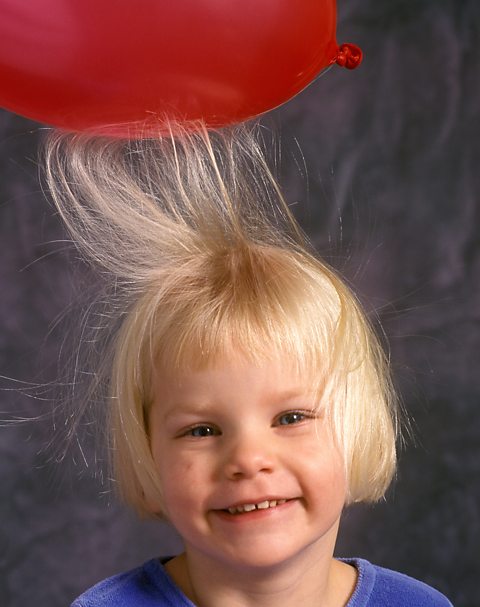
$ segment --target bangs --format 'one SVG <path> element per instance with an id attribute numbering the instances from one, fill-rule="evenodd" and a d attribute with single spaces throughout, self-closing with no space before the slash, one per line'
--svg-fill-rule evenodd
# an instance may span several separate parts
<path id="1" fill-rule="evenodd" d="M 287 358 L 299 374 L 304 374 L 316 388 L 324 384 L 326 377 L 331 374 L 338 347 L 337 340 L 342 314 L 341 298 L 324 268 L 319 272 L 318 262 L 304 253 L 286 255 L 284 250 L 254 245 L 225 250 L 192 263 L 187 281 L 184 276 L 181 285 L 171 285 L 159 295 L 160 302 L 154 323 L 155 361 L 164 371 L 175 373 L 206 368 L 239 354 L 246 359 L 254 362 L 274 358 Z"/>

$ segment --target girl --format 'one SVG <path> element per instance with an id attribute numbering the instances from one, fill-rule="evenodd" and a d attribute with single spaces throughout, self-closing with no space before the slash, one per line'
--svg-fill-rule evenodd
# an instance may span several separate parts
<path id="1" fill-rule="evenodd" d="M 47 179 L 54 201 L 79 248 L 111 277 L 110 297 L 116 331 L 103 365 L 108 375 L 110 447 L 115 475 L 122 497 L 142 515 L 168 518 L 184 540 L 185 552 L 168 560 L 153 559 L 139 568 L 101 582 L 74 602 L 73 607 L 105 606 L 146 607 L 173 605 L 208 607 L 283 606 L 447 606 L 451 603 L 434 589 L 398 573 L 385 570 L 360 559 L 334 560 L 333 553 L 343 507 L 355 501 L 373 502 L 383 497 L 395 471 L 398 422 L 385 356 L 354 296 L 338 276 L 314 255 L 291 214 L 264 159 L 255 129 L 241 128 L 208 134 L 201 124 L 188 131 L 174 125 L 170 136 L 140 141 L 110 141 L 83 135 L 52 136 L 46 148 Z M 97 387 L 104 381 L 100 370 L 95 379 Z"/>

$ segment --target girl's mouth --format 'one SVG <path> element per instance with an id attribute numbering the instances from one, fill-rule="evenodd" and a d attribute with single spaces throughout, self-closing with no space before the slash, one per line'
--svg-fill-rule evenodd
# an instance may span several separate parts
<path id="1" fill-rule="evenodd" d="M 227 508 L 225 511 L 231 514 L 241 514 L 254 511 L 255 510 L 265 510 L 279 506 L 286 503 L 289 500 L 285 499 L 280 499 L 276 500 L 266 500 L 256 503 L 248 503 L 240 505 Z"/>

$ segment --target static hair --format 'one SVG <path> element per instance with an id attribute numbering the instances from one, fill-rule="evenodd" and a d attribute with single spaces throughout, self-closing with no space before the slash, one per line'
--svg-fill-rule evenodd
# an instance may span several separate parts
<path id="1" fill-rule="evenodd" d="M 318 403 L 330 416 L 334 435 L 344 459 L 349 502 L 376 501 L 383 496 L 394 474 L 396 463 L 397 413 L 386 358 L 379 341 L 354 295 L 338 275 L 314 253 L 292 215 L 264 156 L 260 126 L 244 126 L 210 133 L 200 124 L 194 131 L 173 127 L 169 136 L 140 140 L 113 140 L 81 134 L 52 134 L 45 145 L 46 180 L 57 208 L 78 248 L 110 281 L 116 331 L 109 355 L 105 355 L 108 379 L 108 421 L 114 476 L 123 498 L 141 514 L 151 514 L 146 496 L 162 495 L 150 448 L 148 422 L 152 398 L 153 376 L 157 368 L 173 373 L 205 368 L 238 353 L 253 361 L 280 356 L 289 361 L 319 393 Z"/>

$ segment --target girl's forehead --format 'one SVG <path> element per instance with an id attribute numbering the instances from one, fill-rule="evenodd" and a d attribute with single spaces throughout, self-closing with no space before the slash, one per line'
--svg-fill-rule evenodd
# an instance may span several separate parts
<path id="1" fill-rule="evenodd" d="M 155 369 L 154 380 L 155 392 L 159 394 L 171 391 L 186 393 L 200 391 L 206 392 L 215 391 L 227 394 L 232 391 L 242 390 L 275 395 L 280 394 L 286 397 L 315 392 L 317 388 L 317 381 L 305 369 L 301 369 L 297 361 L 287 357 L 277 355 L 266 358 L 251 358 L 239 353 L 232 353 L 230 356 L 216 360 L 211 364 L 182 367 L 175 370 L 159 367 Z"/>

